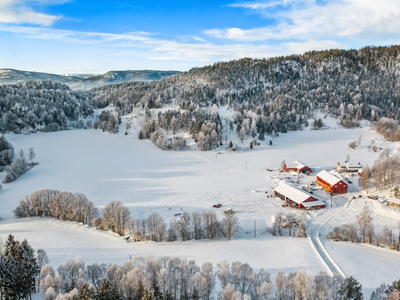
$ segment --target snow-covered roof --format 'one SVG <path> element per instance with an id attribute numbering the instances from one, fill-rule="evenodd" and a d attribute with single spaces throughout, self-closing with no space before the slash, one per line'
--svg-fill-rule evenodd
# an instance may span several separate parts
<path id="1" fill-rule="evenodd" d="M 291 164 L 289 168 L 293 168 L 296 167 L 297 169 L 301 169 L 305 167 L 308 167 L 303 163 L 301 162 L 296 160 L 296 161 L 293 162 L 292 165 Z"/>
<path id="2" fill-rule="evenodd" d="M 323 201 L 319 200 L 316 201 L 304 202 L 301 204 L 305 207 L 309 207 L 318 206 L 325 205 L 325 203 Z"/>
<path id="3" fill-rule="evenodd" d="M 389 198 L 388 201 L 388 202 L 397 203 L 395 204 L 400 204 L 400 199 L 393 198 Z"/>
<path id="4" fill-rule="evenodd" d="M 274 190 L 280 194 L 284 195 L 285 196 L 291 200 L 299 204 L 303 203 L 306 200 L 311 197 L 309 194 L 291 185 L 289 185 L 283 181 L 282 180 Z"/>
<path id="5" fill-rule="evenodd" d="M 317 178 L 318 177 L 322 179 L 326 182 L 330 184 L 330 185 L 334 185 L 341 181 L 342 179 L 324 170 L 322 170 L 317 174 Z"/>
<path id="6" fill-rule="evenodd" d="M 297 162 L 297 168 L 299 169 L 301 169 L 307 166 L 303 163 L 299 161 L 295 161 L 296 164 Z"/>

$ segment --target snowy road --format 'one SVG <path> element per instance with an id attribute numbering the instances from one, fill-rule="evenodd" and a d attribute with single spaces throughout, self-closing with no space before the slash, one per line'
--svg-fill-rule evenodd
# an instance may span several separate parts
<path id="1" fill-rule="evenodd" d="M 320 232 L 321 228 L 325 226 L 336 218 L 341 214 L 348 208 L 350 201 L 347 201 L 345 205 L 338 207 L 328 209 L 314 216 L 309 224 L 308 229 L 309 237 L 316 251 L 320 257 L 324 262 L 332 274 L 340 274 L 341 276 L 346 277 L 346 275 L 340 267 L 334 260 L 330 255 L 324 246 L 320 239 L 321 235 Z M 323 236 L 322 239 L 326 239 Z"/>

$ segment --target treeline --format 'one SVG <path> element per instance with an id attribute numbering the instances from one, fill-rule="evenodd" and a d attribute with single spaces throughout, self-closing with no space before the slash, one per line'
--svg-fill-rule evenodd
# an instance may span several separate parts
<path id="1" fill-rule="evenodd" d="M 386 140 L 391 141 L 400 141 L 400 125 L 395 120 L 387 118 L 381 118 L 375 125 L 376 131 L 383 136 Z"/>
<path id="2" fill-rule="evenodd" d="M 66 85 L 59 83 L 47 81 L 40 81 L 36 82 L 29 82 L 16 84 L 0 85 L 0 133 L 5 133 L 9 132 L 18 133 L 23 133 L 39 131 L 51 131 L 64 130 L 70 128 L 70 122 L 75 126 L 80 116 L 86 117 L 93 114 L 93 109 L 90 100 L 92 97 L 92 92 L 73 91 Z"/>
<path id="3" fill-rule="evenodd" d="M 195 212 L 191 214 L 185 212 L 178 218 L 171 221 L 168 225 L 158 213 L 154 213 L 143 219 L 137 219 L 131 218 L 129 209 L 120 201 L 114 201 L 106 205 L 103 210 L 101 218 L 99 215 L 98 210 L 94 205 L 86 196 L 80 193 L 61 192 L 57 190 L 39 190 L 20 200 L 19 204 L 14 211 L 15 218 L 22 218 L 38 216 L 42 217 L 46 216 L 53 217 L 66 221 L 71 221 L 91 225 L 103 230 L 109 230 L 122 236 L 130 233 L 130 239 L 134 241 L 144 241 L 149 240 L 157 242 L 196 239 L 196 240 L 205 238 L 214 239 L 217 237 L 223 236 L 229 239 L 234 237 L 239 227 L 239 222 L 236 216 L 232 214 L 225 214 L 223 220 L 219 221 L 216 213 L 212 211 L 201 213 Z"/>
<path id="4" fill-rule="evenodd" d="M 26 158 L 23 150 L 21 149 L 18 156 L 16 160 L 12 162 L 9 166 L 5 167 L 6 175 L 3 181 L 5 183 L 9 183 L 14 181 L 21 176 L 27 172 L 36 165 L 39 164 L 32 161 L 36 156 L 36 155 L 32 146 L 28 151 L 28 158 L 31 162 L 29 164 Z"/>
<path id="5" fill-rule="evenodd" d="M 212 263 L 206 262 L 199 266 L 192 260 L 167 257 L 137 257 L 121 266 L 114 264 L 97 264 L 87 265 L 79 258 L 71 260 L 55 269 L 51 266 L 46 252 L 40 248 L 36 253 L 26 240 L 21 243 L 9 235 L 4 245 L 0 247 L 0 299 L 32 299 L 32 295 L 37 291 L 43 295 L 45 300 L 157 300 L 165 299 L 179 300 L 209 300 L 215 297 L 224 300 L 241 299 L 270 300 L 276 299 L 283 300 L 310 299 L 329 300 L 363 299 L 362 286 L 354 277 L 344 278 L 336 274 L 331 276 L 321 271 L 313 278 L 304 271 L 294 271 L 287 274 L 279 270 L 273 283 L 270 273 L 265 269 L 255 270 L 247 263 L 221 261 L 214 270 Z M 400 279 L 390 285 L 382 283 L 371 295 L 371 300 L 397 300 L 400 295 Z"/>
<path id="6" fill-rule="evenodd" d="M 392 155 L 392 151 L 388 148 L 382 151 L 380 155 L 378 160 L 376 160 L 371 169 L 367 164 L 362 170 L 359 179 L 359 184 L 362 188 L 368 192 L 371 187 L 375 187 L 380 191 L 387 188 L 395 188 L 399 186 L 400 182 L 400 151 L 399 151 Z"/>
<path id="7" fill-rule="evenodd" d="M 29 148 L 28 153 L 28 158 L 31 162 L 29 164 L 22 149 L 21 149 L 17 158 L 14 162 L 14 148 L 12 144 L 7 141 L 4 135 L 0 135 L 0 172 L 5 171 L 7 176 L 3 179 L 3 183 L 9 183 L 15 180 L 24 174 L 37 164 L 32 161 L 36 156 L 35 152 L 33 147 Z"/>
<path id="8" fill-rule="evenodd" d="M 50 217 L 54 217 L 66 221 L 72 221 L 85 224 L 92 224 L 98 216 L 98 210 L 91 201 L 89 201 L 85 195 L 80 193 L 61 192 L 57 190 L 45 189 L 34 192 L 30 195 L 25 196 L 25 198 L 20 200 L 19 204 L 15 210 L 13 211 L 16 218 L 22 218 L 38 216 L 43 217 L 47 216 Z"/>
<path id="9" fill-rule="evenodd" d="M 180 299 L 207 300 L 217 298 L 222 300 L 267 299 L 341 299 L 363 299 L 362 286 L 352 277 L 344 279 L 338 275 L 330 276 L 324 271 L 313 277 L 302 271 L 296 271 L 286 274 L 282 271 L 278 272 L 275 282 L 272 282 L 270 273 L 263 269 L 256 271 L 247 263 L 235 262 L 231 264 L 225 261 L 218 263 L 216 273 L 212 264 L 208 262 L 203 263 L 200 268 L 193 260 L 166 257 L 160 258 L 150 257 L 146 258 L 138 257 L 132 261 L 126 262 L 122 266 L 99 264 L 88 265 L 85 269 L 85 264 L 79 259 L 71 260 L 59 267 L 56 272 L 50 265 L 43 266 L 40 284 L 41 291 L 46 300 L 95 299 L 108 299 L 113 300 L 124 299 L 145 300 L 168 299 L 175 300 Z"/>
<path id="10" fill-rule="evenodd" d="M 137 241 L 151 240 L 157 242 L 167 241 L 170 242 L 178 240 L 185 241 L 193 239 L 197 240 L 206 238 L 213 239 L 223 236 L 229 239 L 233 238 L 239 228 L 239 223 L 237 217 L 232 214 L 225 214 L 223 220 L 219 222 L 217 214 L 213 211 L 203 213 L 195 212 L 191 214 L 185 212 L 176 219 L 171 220 L 169 224 L 167 225 L 162 217 L 157 212 L 150 215 L 145 219 L 130 219 L 127 223 L 127 228 L 132 240 Z"/>
<path id="11" fill-rule="evenodd" d="M 195 109 L 193 110 L 177 111 L 169 110 L 163 113 L 159 112 L 157 117 L 153 117 L 149 111 L 147 111 L 139 133 L 139 139 L 149 139 L 157 146 L 162 149 L 182 150 L 186 146 L 185 141 L 182 137 L 177 137 L 173 136 L 179 131 L 189 133 L 198 145 L 199 149 L 203 151 L 211 150 L 221 145 L 222 141 L 222 126 L 220 117 L 216 109 L 212 109 L 210 114 L 202 109 Z M 171 138 L 164 137 L 169 133 L 172 134 Z"/>
<path id="12" fill-rule="evenodd" d="M 388 226 L 384 226 L 381 232 L 377 232 L 373 222 L 372 212 L 367 204 L 365 204 L 360 214 L 356 216 L 356 222 L 334 227 L 332 231 L 327 234 L 326 238 L 337 241 L 348 241 L 354 243 L 367 243 L 379 246 L 384 245 L 392 249 L 400 251 L 400 221 L 397 222 L 398 230 L 397 236 Z"/>
<path id="13" fill-rule="evenodd" d="M 303 211 L 300 216 L 290 212 L 286 214 L 280 212 L 273 216 L 273 225 L 267 230 L 274 236 L 282 236 L 286 235 L 296 237 L 300 237 L 307 238 L 307 214 Z"/>

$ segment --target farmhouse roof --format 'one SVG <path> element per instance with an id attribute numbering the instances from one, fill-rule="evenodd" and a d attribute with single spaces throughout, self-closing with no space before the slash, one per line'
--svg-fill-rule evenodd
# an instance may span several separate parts
<path id="1" fill-rule="evenodd" d="M 301 169 L 307 166 L 303 163 L 299 161 L 295 161 L 296 164 L 297 162 L 297 168 L 299 169 Z"/>
<path id="2" fill-rule="evenodd" d="M 289 168 L 293 167 L 293 168 L 295 167 L 300 170 L 301 169 L 308 166 L 305 165 L 305 164 L 297 160 L 295 161 L 291 164 L 290 164 Z"/>
<path id="3" fill-rule="evenodd" d="M 342 179 L 324 170 L 322 170 L 317 174 L 317 178 L 318 177 L 322 179 L 326 182 L 330 184 L 330 185 L 334 185 L 341 181 Z"/>
<path id="4" fill-rule="evenodd" d="M 298 204 L 304 203 L 303 202 L 312 196 L 295 187 L 291 185 L 289 185 L 283 181 L 281 181 L 275 189 L 276 192 L 285 196 Z"/>

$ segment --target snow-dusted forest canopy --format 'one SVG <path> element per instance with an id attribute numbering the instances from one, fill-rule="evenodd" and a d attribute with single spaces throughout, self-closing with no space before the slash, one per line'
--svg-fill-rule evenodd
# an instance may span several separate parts
<path id="1" fill-rule="evenodd" d="M 399 80 L 400 46 L 366 47 L 359 50 L 340 50 L 312 51 L 304 54 L 266 59 L 243 59 L 217 63 L 152 82 L 133 82 L 110 85 L 95 88 L 88 92 L 71 91 L 66 85 L 48 82 L 18 84 L 0 86 L 0 109 L 1 117 L 0 132 L 19 132 L 27 128 L 39 128 L 45 130 L 67 129 L 69 121 L 76 121 L 80 115 L 86 116 L 92 114 L 92 107 L 103 108 L 111 104 L 115 107 L 119 116 L 133 112 L 133 108 L 146 109 L 171 107 L 171 111 L 164 111 L 156 115 L 148 114 L 139 137 L 153 140 L 161 148 L 182 148 L 183 143 L 179 141 L 176 147 L 167 143 L 164 139 L 162 130 L 174 132 L 180 130 L 187 132 L 197 141 L 200 150 L 208 150 L 216 147 L 223 138 L 220 127 L 227 126 L 239 133 L 244 126 L 242 134 L 263 140 L 266 134 L 284 133 L 290 130 L 298 130 L 308 125 L 308 120 L 316 118 L 315 112 L 321 112 L 338 118 L 344 127 L 355 127 L 362 118 L 377 122 L 382 116 L 394 121 L 389 131 L 398 133 L 398 129 L 393 129 L 393 124 L 397 125 L 400 113 Z M 237 112 L 231 120 L 222 120 L 216 112 L 212 113 L 212 106 L 230 106 Z M 115 128 L 111 124 L 109 132 L 115 132 Z"/>
<path id="2" fill-rule="evenodd" d="M 252 59 L 248 58 L 215 64 L 201 68 L 194 68 L 187 72 L 151 83 L 126 83 L 101 87 L 94 89 L 93 104 L 97 107 L 104 107 L 112 103 L 122 114 L 131 112 L 134 107 L 149 108 L 161 108 L 167 105 L 176 105 L 182 110 L 173 115 L 178 127 L 186 131 L 192 126 L 197 128 L 195 132 L 197 140 L 203 124 L 211 121 L 213 115 L 205 113 L 203 118 L 196 116 L 202 108 L 209 108 L 213 105 L 222 106 L 228 105 L 238 112 L 233 122 L 239 125 L 238 131 L 245 125 L 247 135 L 257 136 L 261 139 L 267 134 L 297 130 L 308 125 L 307 119 L 314 118 L 316 112 L 322 112 L 338 118 L 344 127 L 357 127 L 357 122 L 362 119 L 376 121 L 383 117 L 399 120 L 399 45 L 390 47 L 368 47 L 358 50 L 342 50 L 314 51 L 299 55 L 266 59 Z M 173 128 L 171 112 L 157 115 L 155 124 L 145 123 L 143 134 L 144 138 L 148 138 L 160 128 Z M 215 130 L 218 135 L 218 125 L 224 125 L 215 123 Z"/>
<path id="3" fill-rule="evenodd" d="M 28 132 L 39 130 L 48 131 L 54 131 L 66 129 L 70 127 L 70 122 L 76 122 L 80 116 L 86 117 L 94 113 L 90 101 L 90 92 L 81 92 L 73 91 L 66 85 L 49 81 L 40 81 L 38 82 L 30 82 L 6 85 L 0 85 L 0 132 L 4 133 L 11 132 L 19 133 Z"/>

